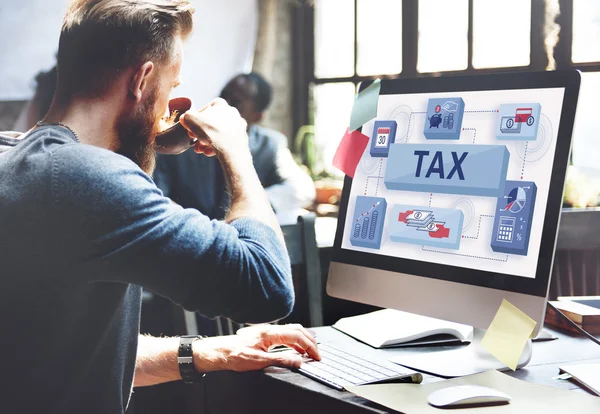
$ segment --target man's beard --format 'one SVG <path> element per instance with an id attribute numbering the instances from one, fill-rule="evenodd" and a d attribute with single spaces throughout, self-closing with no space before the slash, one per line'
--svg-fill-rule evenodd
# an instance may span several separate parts
<path id="1" fill-rule="evenodd" d="M 156 90 L 152 90 L 145 102 L 131 116 L 119 120 L 117 128 L 121 146 L 116 152 L 130 159 L 135 163 L 146 173 L 150 175 L 154 171 L 156 159 L 154 144 L 154 140 L 158 131 L 158 122 L 154 113 L 154 109 L 156 98 Z"/>

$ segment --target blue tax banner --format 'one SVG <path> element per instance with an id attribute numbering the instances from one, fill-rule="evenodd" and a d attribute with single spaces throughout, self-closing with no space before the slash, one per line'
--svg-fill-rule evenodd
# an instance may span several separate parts
<path id="1" fill-rule="evenodd" d="M 384 181 L 388 190 L 393 190 L 440 193 L 497 197 L 503 195 L 509 161 L 510 153 L 504 145 L 421 144 L 392 144 L 390 148 Z"/>

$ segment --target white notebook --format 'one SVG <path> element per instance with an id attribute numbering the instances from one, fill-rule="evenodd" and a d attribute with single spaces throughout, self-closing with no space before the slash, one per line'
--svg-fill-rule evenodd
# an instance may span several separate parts
<path id="1" fill-rule="evenodd" d="M 600 396 L 600 363 L 594 363 L 592 364 L 581 364 L 560 366 L 560 370 L 569 374 L 576 380 L 596 394 Z"/>
<path id="2" fill-rule="evenodd" d="M 341 319 L 333 325 L 334 328 L 350 336 L 375 348 L 395 347 L 417 345 L 444 343 L 470 342 L 472 338 L 473 327 L 391 309 L 385 309 L 365 314 Z"/>

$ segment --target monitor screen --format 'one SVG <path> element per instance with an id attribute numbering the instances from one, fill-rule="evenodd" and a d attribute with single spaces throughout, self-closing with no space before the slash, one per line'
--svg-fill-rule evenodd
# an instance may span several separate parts
<path id="1" fill-rule="evenodd" d="M 465 77 L 453 83 L 451 79 L 404 81 L 383 81 L 376 117 L 361 128 L 369 141 L 352 179 L 346 177 L 336 240 L 337 250 L 334 261 L 544 296 L 547 290 L 570 143 L 573 113 L 569 110 L 570 125 L 566 139 L 559 139 L 561 116 L 565 109 L 565 83 L 547 82 L 522 75 L 519 82 L 510 82 L 516 75 L 506 75 L 507 82 L 500 76 L 496 85 L 476 77 L 469 83 Z M 550 236 L 547 247 L 543 243 L 544 234 Z M 545 275 L 544 280 L 534 283 L 538 275 Z"/>
<path id="2" fill-rule="evenodd" d="M 395 257 L 438 263 L 529 278 L 535 277 L 561 110 L 565 88 L 383 95 L 379 99 L 377 118 L 365 125 L 362 132 L 371 139 L 356 170 L 350 194 L 342 247 L 348 249 Z"/>

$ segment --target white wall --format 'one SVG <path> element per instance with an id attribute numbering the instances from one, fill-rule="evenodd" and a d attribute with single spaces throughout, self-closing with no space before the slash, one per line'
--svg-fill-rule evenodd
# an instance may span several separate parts
<path id="1" fill-rule="evenodd" d="M 256 39 L 258 15 L 257 10 L 257 0 L 192 0 L 196 11 L 194 17 L 194 32 L 185 47 L 184 64 L 182 70 L 182 84 L 174 91 L 174 95 L 180 96 L 185 95 L 191 97 L 194 101 L 196 106 L 201 106 L 209 100 L 219 95 L 220 91 L 230 78 L 239 73 L 251 70 Z"/>
<path id="2" fill-rule="evenodd" d="M 216 96 L 229 78 L 240 72 L 250 70 L 256 37 L 257 21 L 257 0 L 192 0 L 196 10 L 194 19 L 195 29 L 185 48 L 184 65 L 182 69 L 182 84 L 173 94 L 191 96 L 198 106 Z M 0 75 L 0 100 L 27 100 L 33 95 L 34 77 L 40 70 L 47 70 L 54 65 L 61 24 L 68 0 L 20 0 L 16 1 L 0 0 Z"/>
<path id="3" fill-rule="evenodd" d="M 0 100 L 26 100 L 32 96 L 34 84 L 33 78 L 41 70 L 46 70 L 54 66 L 61 24 L 68 0 L 26 0 L 12 1 L 0 0 L 0 60 Z"/>

